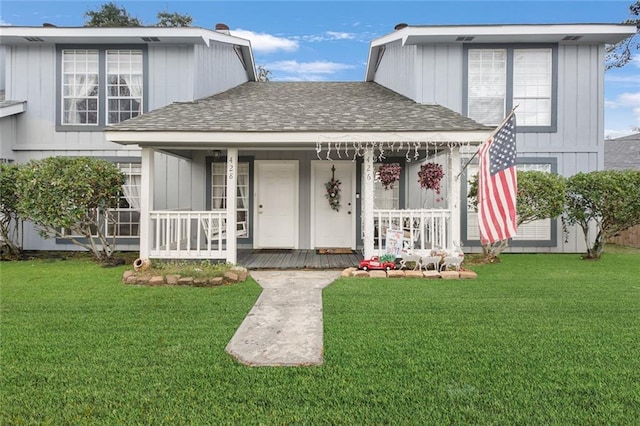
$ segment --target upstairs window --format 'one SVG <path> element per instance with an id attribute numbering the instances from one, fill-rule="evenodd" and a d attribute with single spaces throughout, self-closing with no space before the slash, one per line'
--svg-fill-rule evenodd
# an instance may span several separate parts
<path id="1" fill-rule="evenodd" d="M 142 52 L 134 50 L 108 50 L 106 53 L 107 113 L 107 124 L 117 123 L 142 114 L 143 75 L 142 71 Z"/>
<path id="2" fill-rule="evenodd" d="M 144 87 L 144 49 L 60 49 L 60 51 L 61 74 L 62 78 L 61 84 L 60 123 L 65 130 L 72 126 L 75 131 L 84 128 L 94 130 L 98 126 L 117 123 L 137 116 L 143 113 L 145 92 Z"/>
<path id="3" fill-rule="evenodd" d="M 518 131 L 555 131 L 556 125 L 555 109 L 556 87 L 556 47 L 507 47 L 505 48 L 468 48 L 466 58 L 467 67 L 466 102 L 467 116 L 485 125 L 498 125 L 512 108 L 518 104 L 516 111 Z"/>
<path id="4" fill-rule="evenodd" d="M 63 69 L 62 76 L 63 80 L 62 97 L 63 110 L 62 119 L 63 124 L 86 125 L 98 125 L 99 89 L 99 69 L 98 50 L 64 50 L 63 55 Z"/>

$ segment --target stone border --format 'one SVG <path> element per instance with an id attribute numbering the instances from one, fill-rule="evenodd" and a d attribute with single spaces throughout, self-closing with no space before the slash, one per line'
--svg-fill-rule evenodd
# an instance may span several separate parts
<path id="1" fill-rule="evenodd" d="M 249 274 L 246 268 L 236 267 L 226 272 L 224 276 L 212 277 L 201 277 L 185 276 L 170 274 L 159 274 L 152 271 L 137 272 L 130 270 L 123 271 L 122 282 L 126 284 L 136 285 L 159 286 L 167 285 L 172 286 L 210 287 L 247 281 L 246 280 Z"/>
<path id="2" fill-rule="evenodd" d="M 350 267 L 342 271 L 341 276 L 342 277 L 375 278 L 403 278 L 450 279 L 476 279 L 478 274 L 473 271 L 468 270 L 452 271 L 444 271 L 440 272 L 432 270 L 423 271 L 419 270 L 391 270 L 387 271 L 381 270 L 374 270 L 368 271 L 360 270 L 354 267 Z"/>

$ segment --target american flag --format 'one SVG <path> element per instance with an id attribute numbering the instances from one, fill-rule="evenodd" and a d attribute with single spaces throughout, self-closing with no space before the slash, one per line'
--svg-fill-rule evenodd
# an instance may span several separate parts
<path id="1" fill-rule="evenodd" d="M 516 203 L 517 183 L 516 160 L 515 115 L 513 111 L 483 144 L 479 151 L 478 203 L 480 235 L 482 244 L 489 244 L 511 238 L 517 233 L 516 212 Z"/>

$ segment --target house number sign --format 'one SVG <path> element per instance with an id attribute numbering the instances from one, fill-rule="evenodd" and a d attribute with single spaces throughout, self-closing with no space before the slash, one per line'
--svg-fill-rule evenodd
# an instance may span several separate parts
<path id="1" fill-rule="evenodd" d="M 234 179 L 235 175 L 235 167 L 234 160 L 232 157 L 228 158 L 227 167 L 227 177 L 228 181 L 232 181 Z"/>

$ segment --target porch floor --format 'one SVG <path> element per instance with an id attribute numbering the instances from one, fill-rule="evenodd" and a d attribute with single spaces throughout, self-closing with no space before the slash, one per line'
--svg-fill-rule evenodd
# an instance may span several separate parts
<path id="1" fill-rule="evenodd" d="M 237 263 L 245 267 L 250 270 L 254 269 L 342 269 L 353 266 L 357 267 L 359 263 L 363 258 L 361 252 L 355 251 L 350 254 L 317 254 L 315 250 L 268 250 L 238 249 Z"/>

